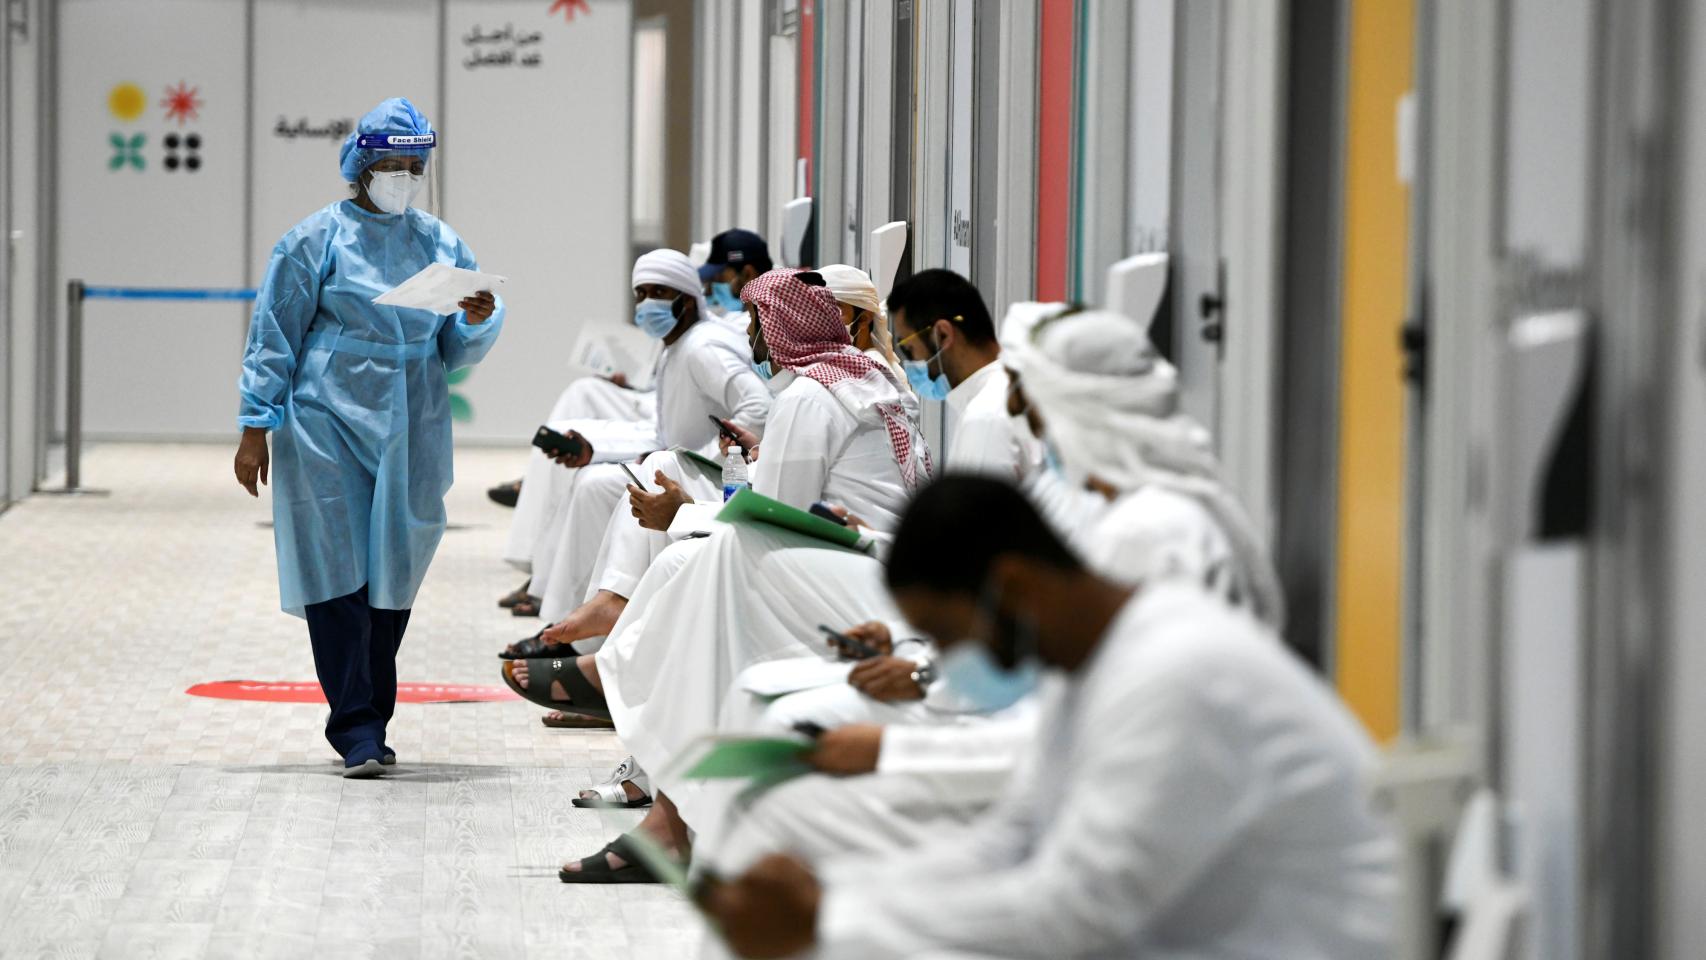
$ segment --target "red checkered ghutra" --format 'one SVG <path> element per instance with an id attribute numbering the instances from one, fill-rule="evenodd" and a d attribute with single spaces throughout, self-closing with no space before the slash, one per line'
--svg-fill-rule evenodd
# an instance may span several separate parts
<path id="1" fill-rule="evenodd" d="M 837 383 L 863 380 L 872 376 L 893 385 L 890 371 L 853 347 L 834 295 L 825 287 L 808 285 L 795 278 L 799 270 L 774 269 L 744 284 L 740 299 L 758 307 L 761 327 L 772 362 L 816 381 L 833 392 Z M 912 454 L 912 425 L 899 402 L 878 404 L 876 409 L 883 420 L 905 484 L 910 489 L 917 487 L 918 477 Z M 927 472 L 931 467 L 927 450 L 924 455 Z"/>

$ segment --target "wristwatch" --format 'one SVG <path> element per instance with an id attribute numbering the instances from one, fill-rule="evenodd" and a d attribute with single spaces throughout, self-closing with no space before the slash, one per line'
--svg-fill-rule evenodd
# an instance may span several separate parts
<path id="1" fill-rule="evenodd" d="M 933 662 L 927 659 L 918 662 L 910 677 L 921 691 L 927 691 L 937 678 L 937 671 Z"/>

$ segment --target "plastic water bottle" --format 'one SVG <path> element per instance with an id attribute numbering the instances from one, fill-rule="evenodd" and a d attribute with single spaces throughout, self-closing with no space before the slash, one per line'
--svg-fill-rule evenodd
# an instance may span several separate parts
<path id="1" fill-rule="evenodd" d="M 725 502 L 732 498 L 738 490 L 749 487 L 746 461 L 739 447 L 731 446 L 725 456 L 722 472 L 723 494 Z"/>

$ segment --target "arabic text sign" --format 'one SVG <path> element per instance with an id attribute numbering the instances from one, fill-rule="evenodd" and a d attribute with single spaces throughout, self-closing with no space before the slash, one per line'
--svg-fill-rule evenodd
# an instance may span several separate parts
<path id="1" fill-rule="evenodd" d="M 305 117 L 299 117 L 294 121 L 280 114 L 272 130 L 274 136 L 281 139 L 294 140 L 301 138 L 331 140 L 340 144 L 354 128 L 355 122 L 352 118 L 334 118 L 319 124 L 313 124 Z"/>
<path id="2" fill-rule="evenodd" d="M 488 32 L 477 24 L 461 39 L 469 54 L 462 60 L 465 70 L 492 67 L 509 67 L 538 68 L 542 63 L 543 31 L 517 30 L 511 22 Z"/>

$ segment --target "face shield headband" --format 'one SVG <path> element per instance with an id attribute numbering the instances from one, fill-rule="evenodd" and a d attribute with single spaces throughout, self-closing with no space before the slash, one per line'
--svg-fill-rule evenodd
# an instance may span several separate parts
<path id="1" fill-rule="evenodd" d="M 436 148 L 436 132 L 425 134 L 359 134 L 355 146 L 360 150 L 424 151 Z"/>

